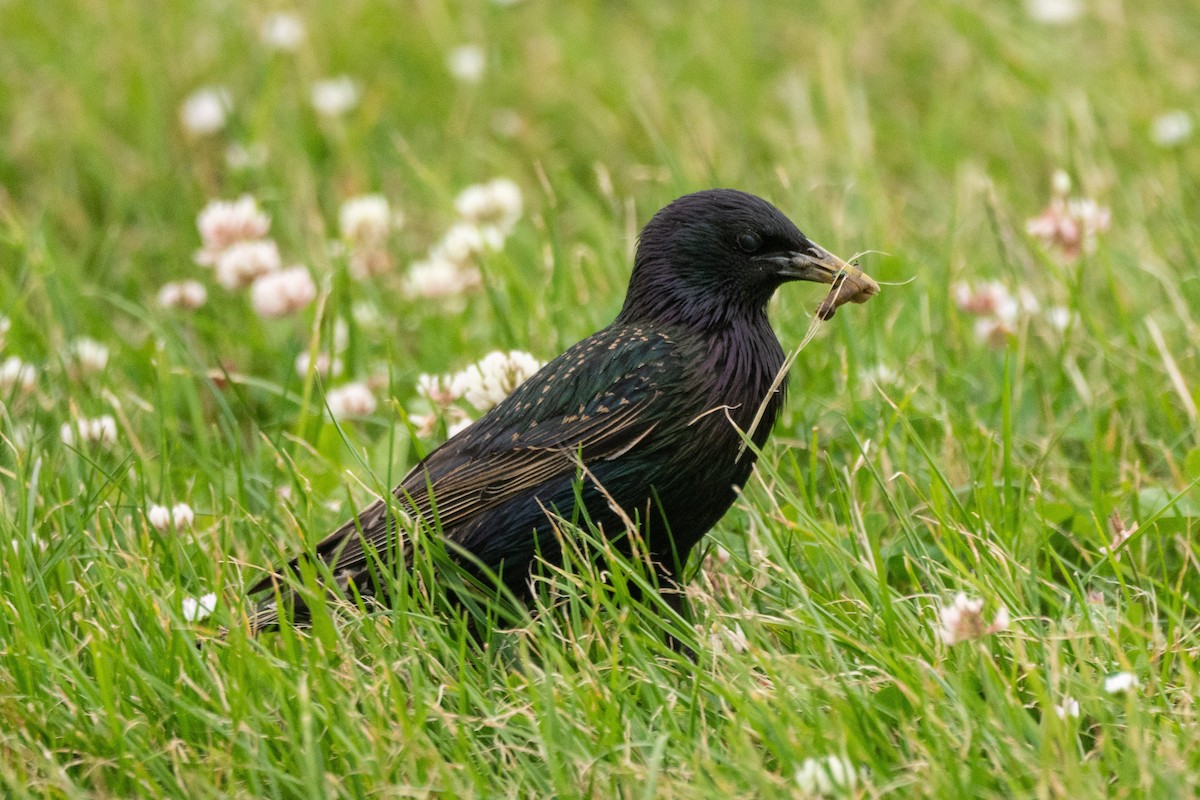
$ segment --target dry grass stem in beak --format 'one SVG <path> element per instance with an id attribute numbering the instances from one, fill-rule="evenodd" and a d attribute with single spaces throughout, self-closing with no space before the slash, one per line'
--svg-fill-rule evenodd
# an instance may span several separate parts
<path id="1" fill-rule="evenodd" d="M 838 308 L 846 303 L 862 304 L 879 292 L 879 284 L 855 266 L 846 264 L 835 278 L 827 295 L 818 307 L 816 312 L 818 317 L 823 320 L 831 319 Z"/>

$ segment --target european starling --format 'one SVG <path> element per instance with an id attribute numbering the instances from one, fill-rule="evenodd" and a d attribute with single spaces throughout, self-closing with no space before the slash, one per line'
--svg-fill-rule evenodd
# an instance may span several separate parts
<path id="1" fill-rule="evenodd" d="M 785 355 L 767 319 L 766 305 L 778 286 L 794 279 L 835 285 L 818 312 L 825 318 L 844 301 L 863 302 L 879 290 L 871 279 L 809 240 L 787 217 L 765 200 L 740 191 L 716 189 L 683 196 L 659 211 L 641 231 L 625 304 L 613 323 L 552 360 L 487 414 L 429 454 L 395 487 L 391 510 L 381 498 L 315 546 L 315 557 L 325 563 L 343 592 L 352 584 L 358 593 L 388 602 L 380 568 L 407 568 L 412 556 L 410 533 L 414 523 L 442 534 L 450 552 L 470 555 L 461 562 L 485 566 L 519 598 L 530 598 L 530 573 L 538 558 L 561 564 L 563 546 L 548 514 L 572 520 L 581 501 L 588 518 L 608 537 L 624 536 L 628 520 L 636 520 L 643 545 L 665 586 L 673 586 L 693 547 L 729 508 L 753 468 L 754 450 L 744 447 L 744 434 L 759 448 L 765 443 L 782 403 L 785 384 L 775 382 Z M 250 622 L 257 631 L 278 623 L 274 601 L 266 603 Z M 306 623 L 308 609 L 284 588 L 295 622 Z M 279 574 L 273 572 L 250 589 L 252 593 L 272 588 Z M 678 609 L 678 591 L 663 594 Z M 297 571 L 299 557 L 287 569 Z"/>

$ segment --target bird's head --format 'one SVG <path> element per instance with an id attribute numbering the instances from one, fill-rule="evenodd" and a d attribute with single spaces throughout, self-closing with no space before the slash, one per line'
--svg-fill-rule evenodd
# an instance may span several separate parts
<path id="1" fill-rule="evenodd" d="M 663 208 L 647 224 L 640 235 L 633 273 L 621 317 L 627 321 L 646 320 L 710 327 L 723 325 L 764 313 L 767 302 L 782 283 L 798 280 L 829 284 L 847 271 L 860 272 L 807 238 L 783 213 L 762 198 L 736 190 L 714 189 L 683 196 Z"/>

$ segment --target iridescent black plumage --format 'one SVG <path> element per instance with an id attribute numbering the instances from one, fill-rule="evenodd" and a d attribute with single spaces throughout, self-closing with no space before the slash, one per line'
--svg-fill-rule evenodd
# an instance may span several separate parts
<path id="1" fill-rule="evenodd" d="M 830 283 L 845 264 L 808 240 L 782 213 L 762 199 L 734 190 L 710 190 L 682 197 L 661 210 L 642 231 L 626 301 L 614 323 L 555 358 L 485 416 L 428 455 L 394 490 L 397 505 L 496 572 L 518 596 L 526 596 L 528 572 L 537 555 L 552 562 L 561 560 L 560 546 L 547 521 L 548 510 L 570 519 L 580 496 L 591 520 L 609 535 L 625 532 L 622 516 L 610 507 L 614 500 L 626 518 L 638 520 L 649 552 L 667 579 L 675 576 L 695 544 L 726 512 L 752 469 L 754 454 L 742 448 L 742 431 L 749 431 L 762 403 L 765 410 L 750 436 L 761 447 L 775 422 L 784 394 L 770 389 L 785 357 L 765 314 L 773 290 L 790 279 Z M 397 545 L 395 516 L 381 499 L 319 544 L 315 552 L 344 586 L 352 581 L 363 595 L 378 593 L 372 574 L 375 558 L 408 558 L 408 545 Z M 256 629 L 276 623 L 276 611 L 269 605 L 253 620 Z M 250 591 L 269 589 L 276 576 L 268 575 Z"/>

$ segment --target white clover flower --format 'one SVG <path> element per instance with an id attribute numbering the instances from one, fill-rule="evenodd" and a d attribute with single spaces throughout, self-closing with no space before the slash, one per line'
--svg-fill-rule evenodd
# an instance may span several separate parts
<path id="1" fill-rule="evenodd" d="M 865 770 L 859 768 L 847 758 L 835 755 L 830 755 L 818 758 L 806 758 L 795 771 L 794 780 L 802 795 L 808 797 L 818 797 L 840 795 L 852 791 L 866 781 Z"/>
<path id="2" fill-rule="evenodd" d="M 490 122 L 491 130 L 499 136 L 506 139 L 511 139 L 521 134 L 526 128 L 525 120 L 516 110 L 509 108 L 503 108 L 495 111 L 492 115 Z"/>
<path id="3" fill-rule="evenodd" d="M 299 265 L 287 269 L 269 273 L 256 279 L 251 288 L 251 302 L 255 311 L 260 317 L 271 318 L 286 316 L 302 309 L 308 305 L 316 298 L 317 288 L 307 268 Z"/>
<path id="4" fill-rule="evenodd" d="M 343 203 L 339 211 L 339 228 L 342 238 L 353 247 L 378 247 L 386 240 L 392 227 L 394 220 L 387 198 L 379 193 L 351 198 Z"/>
<path id="5" fill-rule="evenodd" d="M 110 415 L 102 415 L 101 417 L 90 420 L 89 425 L 89 432 L 91 440 L 104 444 L 112 444 L 116 442 L 117 434 L 117 430 L 114 418 Z"/>
<path id="6" fill-rule="evenodd" d="M 391 271 L 393 264 L 391 256 L 384 248 L 356 248 L 350 254 L 348 265 L 349 274 L 355 279 L 361 281 L 377 275 Z"/>
<path id="7" fill-rule="evenodd" d="M 158 306 L 167 309 L 194 310 L 203 306 L 207 299 L 207 291 L 203 284 L 194 280 L 186 280 L 177 282 L 169 282 L 161 287 L 157 296 Z"/>
<path id="8" fill-rule="evenodd" d="M 360 91 L 359 84 L 349 76 L 343 75 L 318 81 L 313 84 L 311 91 L 311 103 L 318 114 L 328 117 L 335 117 L 344 115 L 357 106 L 360 100 Z"/>
<path id="9" fill-rule="evenodd" d="M 1111 212 L 1109 208 L 1100 205 L 1094 200 L 1090 198 L 1069 199 L 1067 207 L 1068 215 L 1082 231 L 1085 238 L 1107 230 L 1111 222 Z"/>
<path id="10" fill-rule="evenodd" d="M 992 315 L 1009 320 L 1014 319 L 1019 306 L 1017 301 L 1005 285 L 997 281 L 982 283 L 977 288 L 966 282 L 960 282 L 954 285 L 954 295 L 956 304 L 961 311 L 976 315 Z"/>
<path id="11" fill-rule="evenodd" d="M 282 260 L 276 243 L 270 239 L 236 242 L 223 251 L 217 259 L 215 267 L 215 277 L 218 283 L 226 289 L 231 291 L 249 286 L 262 276 L 279 271 L 282 265 Z"/>
<path id="12" fill-rule="evenodd" d="M 476 267 L 464 267 L 443 258 L 433 258 L 415 262 L 411 265 L 403 283 L 404 290 L 407 296 L 434 299 L 454 299 L 481 286 L 481 275 Z"/>
<path id="13" fill-rule="evenodd" d="M 1072 182 L 1069 174 L 1066 170 L 1059 168 L 1052 173 L 1051 181 L 1052 193 L 1057 196 L 1065 197 L 1070 193 Z"/>
<path id="14" fill-rule="evenodd" d="M 384 321 L 377 309 L 373 304 L 368 301 L 363 300 L 354 303 L 351 309 L 351 316 L 361 329 L 377 329 L 381 327 Z"/>
<path id="15" fill-rule="evenodd" d="M 3 348 L 6 342 L 6 337 L 11 328 L 11 320 L 6 316 L 0 314 L 0 349 Z"/>
<path id="16" fill-rule="evenodd" d="M 994 348 L 1003 349 L 1007 344 L 1009 338 L 1015 335 L 1015 329 L 1001 319 L 994 317 L 984 317 L 976 320 L 974 327 L 974 335 L 980 341 Z"/>
<path id="17" fill-rule="evenodd" d="M 433 413 L 427 414 L 408 414 L 408 420 L 414 428 L 419 438 L 426 438 L 432 435 L 436 427 L 438 415 Z"/>
<path id="18" fill-rule="evenodd" d="M 306 38 L 306 30 L 303 20 L 295 13 L 281 11 L 268 14 L 263 20 L 259 33 L 262 44 L 270 50 L 286 52 L 296 51 L 304 42 Z"/>
<path id="19" fill-rule="evenodd" d="M 377 406 L 376 399 L 368 387 L 362 383 L 350 383 L 331 390 L 326 394 L 326 401 L 333 417 L 339 419 L 343 418 L 368 416 L 374 412 Z"/>
<path id="20" fill-rule="evenodd" d="M 192 622 L 197 622 L 206 618 L 215 611 L 217 600 L 215 593 L 207 593 L 198 598 L 187 597 L 181 601 L 181 613 L 185 621 Z"/>
<path id="21" fill-rule="evenodd" d="M 497 178 L 486 183 L 469 186 L 460 193 L 455 201 L 455 209 L 464 220 L 480 227 L 495 227 L 505 236 L 509 233 L 522 214 L 523 202 L 520 189 L 514 181 L 504 178 Z"/>
<path id="22" fill-rule="evenodd" d="M 337 352 L 342 352 L 349 346 L 350 336 L 350 329 L 348 323 L 343 318 L 337 318 L 333 324 L 332 341 L 333 349 Z"/>
<path id="23" fill-rule="evenodd" d="M 1151 138 L 1157 146 L 1166 148 L 1175 147 L 1180 145 L 1190 138 L 1193 132 L 1193 120 L 1186 110 L 1176 109 L 1156 117 L 1151 124 Z"/>
<path id="24" fill-rule="evenodd" d="M 475 364 L 468 367 L 453 377 L 453 386 L 471 405 L 481 412 L 486 411 L 498 404 L 521 384 L 541 368 L 543 364 L 527 352 L 517 351 L 504 352 L 494 351 Z"/>
<path id="25" fill-rule="evenodd" d="M 1139 523 L 1135 521 L 1127 525 L 1123 520 L 1119 511 L 1114 509 L 1109 518 L 1109 526 L 1112 533 L 1110 544 L 1106 547 L 1099 547 L 1100 554 L 1112 554 L 1114 558 L 1119 558 L 1120 549 L 1139 529 Z"/>
<path id="26" fill-rule="evenodd" d="M 164 531 L 170 527 L 172 516 L 170 510 L 163 505 L 152 504 L 147 511 L 147 518 L 153 528 L 159 531 Z"/>
<path id="27" fill-rule="evenodd" d="M 712 632 L 709 636 L 710 649 L 717 654 L 722 654 L 727 646 L 734 653 L 746 652 L 749 648 L 749 642 L 739 622 L 732 627 L 722 627 Z"/>
<path id="28" fill-rule="evenodd" d="M 241 171 L 259 168 L 267 163 L 268 152 L 266 145 L 260 142 L 245 143 L 235 142 L 227 146 L 225 153 L 226 164 L 231 170 Z"/>
<path id="29" fill-rule="evenodd" d="M 483 48 L 477 45 L 468 44 L 453 48 L 449 53 L 447 59 L 447 66 L 451 75 L 461 82 L 474 84 L 479 82 L 483 76 L 486 64 L 486 56 Z"/>
<path id="30" fill-rule="evenodd" d="M 24 363 L 18 356 L 10 356 L 0 364 L 0 390 L 7 394 L 15 387 L 25 392 L 31 391 L 36 386 L 37 374 L 36 368 L 31 364 Z"/>
<path id="31" fill-rule="evenodd" d="M 1054 709 L 1055 713 L 1060 719 L 1075 718 L 1079 718 L 1081 710 L 1079 702 L 1074 698 L 1068 696 L 1063 698 L 1062 702 L 1055 705 Z"/>
<path id="32" fill-rule="evenodd" d="M 314 362 L 307 351 L 302 351 L 297 356 L 295 363 L 295 370 L 302 376 L 306 376 L 312 367 L 315 373 L 325 378 L 336 377 L 342 374 L 344 366 L 341 358 L 331 357 L 328 353 L 319 352 Z"/>
<path id="33" fill-rule="evenodd" d="M 1021 314 L 1035 313 L 1040 307 L 1033 293 L 1021 286 L 1015 297 L 1004 284 L 993 280 L 976 286 L 963 282 L 955 284 L 953 291 L 956 304 L 961 311 L 978 316 L 974 326 L 975 336 L 980 340 L 995 347 L 1004 347 L 1009 337 L 1014 335 Z"/>
<path id="34" fill-rule="evenodd" d="M 1075 21 L 1083 14 L 1084 8 L 1081 0 L 1026 0 L 1026 11 L 1030 18 L 1037 22 L 1049 25 L 1061 25 Z"/>
<path id="35" fill-rule="evenodd" d="M 468 264 L 475 258 L 488 252 L 496 252 L 503 248 L 504 234 L 494 226 L 481 226 L 468 222 L 461 222 L 452 226 L 430 250 L 430 259 L 435 260 L 445 260 L 461 266 Z"/>
<path id="36" fill-rule="evenodd" d="M 193 510 L 187 503 L 178 503 L 171 508 L 171 516 L 175 526 L 178 529 L 190 528 L 194 521 L 195 515 Z"/>
<path id="37" fill-rule="evenodd" d="M 997 611 L 991 624 L 985 632 L 989 634 L 1008 629 L 1010 624 L 1010 615 L 1008 610 L 1005 606 L 1001 606 Z"/>
<path id="38" fill-rule="evenodd" d="M 976 639 L 1007 629 L 1009 622 L 1008 610 L 1001 607 L 990 625 L 985 623 L 982 612 L 983 599 L 970 599 L 963 593 L 958 593 L 951 604 L 942 608 L 940 612 L 940 636 L 947 645 L 953 645 L 960 642 Z"/>
<path id="39" fill-rule="evenodd" d="M 462 394 L 459 390 L 453 377 L 448 375 L 440 375 L 420 374 L 418 378 L 416 387 L 418 395 L 427 399 L 435 407 L 444 408 L 449 406 L 461 398 Z"/>
<path id="40" fill-rule="evenodd" d="M 1108 230 L 1111 223 L 1111 211 L 1090 198 L 1069 198 L 1070 180 L 1066 173 L 1060 170 L 1055 173 L 1053 181 L 1053 195 L 1047 207 L 1037 216 L 1027 220 L 1026 233 L 1042 241 L 1045 246 L 1057 250 L 1067 262 L 1077 259 L 1082 252 L 1089 252 L 1094 249 L 1100 233 Z"/>
<path id="41" fill-rule="evenodd" d="M 901 381 L 901 376 L 892 366 L 882 363 L 877 363 L 875 366 L 864 370 L 860 373 L 863 380 L 883 385 L 898 385 Z"/>
<path id="42" fill-rule="evenodd" d="M 61 427 L 60 432 L 61 440 L 66 444 L 71 446 L 95 443 L 107 446 L 116 443 L 117 430 L 114 418 L 110 414 L 95 418 L 78 418 L 72 423 L 64 423 Z"/>
<path id="43" fill-rule="evenodd" d="M 105 345 L 93 339 L 86 337 L 78 337 L 67 345 L 67 354 L 82 373 L 93 373 L 102 371 L 106 367 L 109 356 L 109 350 Z"/>
<path id="44" fill-rule="evenodd" d="M 225 127 L 227 114 L 232 108 L 232 102 L 228 90 L 222 87 L 205 87 L 194 92 L 186 98 L 180 109 L 180 122 L 186 132 L 195 136 L 207 136 L 218 132 Z"/>
<path id="45" fill-rule="evenodd" d="M 474 420 L 464 415 L 447 426 L 447 434 L 448 438 L 453 438 L 473 424 Z"/>
<path id="46" fill-rule="evenodd" d="M 11 539 L 11 546 L 14 552 L 19 553 L 24 546 L 28 545 L 31 549 L 35 549 L 40 552 L 45 552 L 48 548 L 47 542 L 43 540 L 35 533 L 30 533 L 27 542 L 17 538 Z"/>
<path id="47" fill-rule="evenodd" d="M 1118 672 L 1106 676 L 1103 685 L 1104 691 L 1109 694 L 1121 694 L 1136 691 L 1140 685 L 1137 676 L 1131 672 Z"/>
<path id="48" fill-rule="evenodd" d="M 1065 331 L 1078 318 L 1069 308 L 1061 306 L 1054 306 L 1046 310 L 1045 316 L 1047 321 L 1052 328 L 1059 331 Z"/>
<path id="49" fill-rule="evenodd" d="M 1036 314 L 1041 311 L 1041 306 L 1037 297 L 1030 289 L 1025 286 L 1020 286 L 1017 290 L 1017 303 L 1018 307 L 1006 312 L 1010 315 L 1006 317 L 1002 314 L 1000 316 L 1010 322 L 1015 322 L 1018 316 L 1018 311 L 1028 315 Z"/>
<path id="50" fill-rule="evenodd" d="M 196 260 L 204 266 L 212 265 L 221 252 L 234 243 L 265 238 L 270 226 L 270 217 L 260 210 L 255 199 L 247 194 L 234 201 L 210 201 L 198 215 L 197 224 L 203 247 Z"/>

